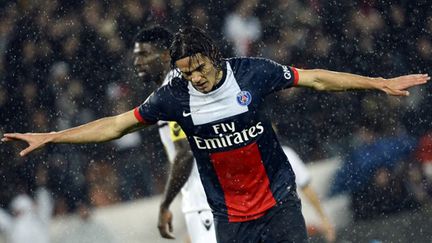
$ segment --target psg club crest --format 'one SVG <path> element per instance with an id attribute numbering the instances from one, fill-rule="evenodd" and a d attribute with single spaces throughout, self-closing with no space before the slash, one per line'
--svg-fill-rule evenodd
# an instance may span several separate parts
<path id="1" fill-rule="evenodd" d="M 237 102 L 242 106 L 246 106 L 250 104 L 252 99 L 252 97 L 250 93 L 251 92 L 245 91 L 240 91 L 237 95 Z"/>

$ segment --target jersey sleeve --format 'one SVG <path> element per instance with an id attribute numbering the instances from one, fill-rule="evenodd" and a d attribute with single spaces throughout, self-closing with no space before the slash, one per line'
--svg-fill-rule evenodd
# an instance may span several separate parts
<path id="1" fill-rule="evenodd" d="M 144 124 L 154 124 L 160 120 L 172 120 L 172 117 L 170 117 L 166 108 L 168 102 L 169 104 L 169 97 L 165 97 L 163 90 L 159 89 L 151 94 L 144 103 L 134 109 L 134 114 L 138 121 Z"/>
<path id="2" fill-rule="evenodd" d="M 262 90 L 265 95 L 267 95 L 283 89 L 289 88 L 297 85 L 299 78 L 298 71 L 293 67 L 282 65 L 278 63 L 271 60 L 265 59 L 258 59 L 256 69 L 255 69 L 258 74 L 259 78 L 257 80 L 257 84 Z"/>
<path id="3" fill-rule="evenodd" d="M 173 142 L 175 142 L 179 140 L 187 138 L 186 137 L 186 135 L 180 126 L 177 122 L 169 122 L 170 133 L 170 137 Z"/>

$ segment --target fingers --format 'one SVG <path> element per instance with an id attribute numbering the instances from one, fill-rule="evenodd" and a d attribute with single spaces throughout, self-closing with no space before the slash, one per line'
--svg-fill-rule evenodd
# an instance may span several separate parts
<path id="1" fill-rule="evenodd" d="M 418 74 L 416 75 L 410 75 L 406 77 L 408 77 L 410 82 L 413 84 L 422 84 L 427 83 L 428 80 L 430 80 L 430 76 L 429 78 L 428 74 Z"/>
<path id="2" fill-rule="evenodd" d="M 3 134 L 3 138 L 1 140 L 2 142 L 6 142 L 13 141 L 18 139 L 17 136 L 17 134 L 15 133 L 5 133 L 7 134 Z"/>
<path id="3" fill-rule="evenodd" d="M 409 91 L 401 90 L 403 91 L 399 91 L 396 93 L 392 95 L 396 96 L 409 96 L 410 92 L 409 94 Z"/>
<path id="4" fill-rule="evenodd" d="M 2 136 L 9 138 L 19 139 L 19 135 L 22 135 L 18 133 L 6 133 Z"/>
<path id="5" fill-rule="evenodd" d="M 27 142 L 30 145 L 19 153 L 21 157 L 25 156 L 31 152 L 35 150 L 44 146 L 44 143 L 36 139 L 35 140 L 34 134 L 29 133 L 25 134 L 17 133 L 7 133 L 2 136 L 4 136 L 1 140 L 2 142 L 17 141 L 19 140 Z"/>
<path id="6" fill-rule="evenodd" d="M 160 234 L 163 238 L 170 239 L 175 239 L 174 235 L 171 233 L 173 229 L 171 223 L 167 223 L 169 224 L 162 224 L 158 225 L 158 227 Z"/>
<path id="7" fill-rule="evenodd" d="M 408 75 L 394 78 L 389 80 L 383 88 L 382 90 L 388 94 L 388 95 L 397 96 L 409 96 L 410 92 L 405 89 L 415 86 L 427 83 L 427 81 L 431 79 L 430 78 L 427 74 L 417 74 L 413 75 Z"/>
<path id="8" fill-rule="evenodd" d="M 26 141 L 27 139 L 26 140 L 26 136 L 25 134 L 17 133 L 6 133 L 2 135 L 4 136 L 1 140 L 2 142 L 6 142 L 13 141 L 22 140 Z"/>
<path id="9" fill-rule="evenodd" d="M 333 229 L 328 229 L 326 234 L 326 238 L 327 242 L 331 243 L 335 242 L 336 238 L 336 237 L 335 233 Z"/>
<path id="10" fill-rule="evenodd" d="M 13 140 L 16 140 L 11 138 L 5 137 L 4 137 L 0 140 L 3 142 L 15 141 Z"/>
<path id="11" fill-rule="evenodd" d="M 28 154 L 34 150 L 35 149 L 37 148 L 33 146 L 30 146 L 20 152 L 19 155 L 22 157 L 26 156 Z"/>
<path id="12" fill-rule="evenodd" d="M 424 80 L 425 78 L 427 82 L 429 80 L 432 78 L 428 75 L 430 74 L 419 74 L 421 78 L 422 77 Z"/>
<path id="13" fill-rule="evenodd" d="M 21 134 L 15 133 L 7 133 L 2 135 L 5 137 L 1 138 L 2 143 L 3 142 L 7 142 L 12 141 L 22 140 Z M 20 152 L 20 156 L 22 157 L 26 155 L 33 150 L 35 149 L 30 146 Z"/>
<path id="14" fill-rule="evenodd" d="M 173 226 L 171 221 L 169 222 L 168 223 L 168 228 L 170 233 L 174 232 L 173 231 Z"/>
<path id="15" fill-rule="evenodd" d="M 392 90 L 392 91 L 387 92 L 388 95 L 397 96 L 409 96 L 409 92 L 407 91 Z"/>
<path id="16" fill-rule="evenodd" d="M 331 243 L 335 242 L 336 238 L 336 234 L 335 230 L 333 226 L 327 218 L 324 218 L 323 221 L 322 229 L 321 230 L 325 237 L 327 242 L 330 243 Z"/>
<path id="17" fill-rule="evenodd" d="M 416 75 L 409 75 L 401 77 L 401 78 L 399 81 L 400 89 L 404 89 L 417 85 L 419 85 L 427 83 L 430 79 L 430 77 L 426 74 L 418 74 Z"/>
<path id="18" fill-rule="evenodd" d="M 389 87 L 390 85 L 393 89 L 402 91 L 414 86 L 421 85 L 427 83 L 430 79 L 429 75 L 427 74 L 413 74 L 411 75 L 407 75 L 398 77 L 391 79 L 390 80 Z M 399 93 L 401 94 L 391 94 L 394 95 L 401 96 L 405 96 L 408 94 Z"/>
<path id="19" fill-rule="evenodd" d="M 167 209 L 161 208 L 161 210 L 159 216 L 158 228 L 161 236 L 164 238 L 169 239 L 175 239 L 174 235 L 172 234 L 173 230 L 172 219 L 172 214 Z"/>
<path id="20" fill-rule="evenodd" d="M 387 87 L 383 90 L 389 95 L 396 96 L 409 96 L 409 91 L 404 90 L 400 90 L 389 88 L 391 87 Z"/>

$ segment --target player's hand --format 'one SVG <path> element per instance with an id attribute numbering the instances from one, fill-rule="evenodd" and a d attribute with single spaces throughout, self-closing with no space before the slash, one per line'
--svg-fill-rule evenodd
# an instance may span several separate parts
<path id="1" fill-rule="evenodd" d="M 158 223 L 158 227 L 160 234 L 163 238 L 171 239 L 175 239 L 174 235 L 172 234 L 173 230 L 172 221 L 173 216 L 171 212 L 168 208 L 162 206 L 160 207 Z"/>
<path id="2" fill-rule="evenodd" d="M 336 234 L 335 230 L 333 226 L 327 218 L 325 218 L 322 223 L 322 227 L 323 233 L 327 242 L 330 243 L 331 243 L 335 242 L 336 238 Z"/>
<path id="3" fill-rule="evenodd" d="M 18 133 L 5 133 L 7 134 L 3 134 L 3 138 L 0 140 L 3 142 L 18 141 L 22 141 L 27 142 L 29 146 L 20 152 L 20 156 L 24 156 L 33 151 L 37 149 L 41 148 L 46 144 L 50 142 L 52 137 L 52 133 L 24 133 L 26 134 Z"/>
<path id="4" fill-rule="evenodd" d="M 382 89 L 385 92 L 389 95 L 398 96 L 408 96 L 409 92 L 405 89 L 407 89 L 414 86 L 427 83 L 427 81 L 431 79 L 430 78 L 427 74 L 411 74 L 413 75 L 409 75 L 401 76 L 385 80 Z"/>

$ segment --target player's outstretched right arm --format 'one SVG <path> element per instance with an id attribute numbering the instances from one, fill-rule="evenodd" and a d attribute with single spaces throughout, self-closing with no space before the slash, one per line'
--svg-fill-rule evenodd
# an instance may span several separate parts
<path id="1" fill-rule="evenodd" d="M 323 91 L 343 91 L 357 89 L 362 89 L 379 90 L 393 96 L 409 96 L 408 88 L 427 83 L 430 79 L 429 74 L 414 74 L 401 76 L 387 79 L 383 78 L 374 78 L 352 74 L 349 73 L 337 72 L 319 69 L 315 69 L 307 70 L 297 69 L 299 75 L 298 86 L 308 87 Z"/>
<path id="2" fill-rule="evenodd" d="M 144 124 L 140 123 L 135 116 L 133 110 L 115 116 L 102 118 L 77 127 L 72 128 L 57 132 L 43 133 L 5 133 L 1 141 L 5 142 L 21 140 L 27 142 L 29 146 L 20 152 L 20 156 L 24 156 L 36 149 L 40 148 L 49 143 L 96 143 L 108 141 L 118 138 L 128 133 L 139 129 L 140 128 L 144 127 Z"/>

